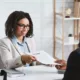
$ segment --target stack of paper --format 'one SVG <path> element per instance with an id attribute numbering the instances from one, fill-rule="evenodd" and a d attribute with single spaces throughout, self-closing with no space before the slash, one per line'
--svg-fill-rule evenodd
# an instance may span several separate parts
<path id="1" fill-rule="evenodd" d="M 7 72 L 7 76 L 10 77 L 18 77 L 26 75 L 24 73 L 19 71 L 20 70 L 12 69 L 3 69 Z"/>

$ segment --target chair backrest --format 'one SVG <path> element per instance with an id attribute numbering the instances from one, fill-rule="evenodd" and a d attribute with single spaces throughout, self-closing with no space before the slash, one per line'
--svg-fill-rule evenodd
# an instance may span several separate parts
<path id="1" fill-rule="evenodd" d="M 3 80 L 7 80 L 7 75 L 6 71 L 2 70 L 1 70 L 0 74 L 1 78 L 0 80 L 2 79 Z"/>

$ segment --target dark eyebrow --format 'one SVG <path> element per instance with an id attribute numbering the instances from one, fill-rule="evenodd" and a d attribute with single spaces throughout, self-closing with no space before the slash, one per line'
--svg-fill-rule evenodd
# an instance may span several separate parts
<path id="1" fill-rule="evenodd" d="M 16 24 L 19 25 L 24 25 L 26 24 L 18 23 Z M 28 23 L 27 25 L 29 25 Z"/>
<path id="2" fill-rule="evenodd" d="M 27 25 L 18 23 L 17 25 L 22 26 L 30 26 L 28 23 Z"/>

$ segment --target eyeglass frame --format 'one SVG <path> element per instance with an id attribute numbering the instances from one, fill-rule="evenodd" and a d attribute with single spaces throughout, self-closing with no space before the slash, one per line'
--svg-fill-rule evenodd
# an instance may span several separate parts
<path id="1" fill-rule="evenodd" d="M 26 27 L 26 28 L 31 26 L 29 25 L 28 25 L 17 23 L 17 26 L 24 28 Z"/>

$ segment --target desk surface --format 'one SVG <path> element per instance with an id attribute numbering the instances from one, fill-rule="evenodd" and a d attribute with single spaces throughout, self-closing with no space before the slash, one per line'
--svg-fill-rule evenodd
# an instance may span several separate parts
<path id="1" fill-rule="evenodd" d="M 23 67 L 16 69 L 18 70 L 24 73 L 25 73 L 25 75 L 14 77 L 15 76 L 9 77 L 8 76 L 8 80 L 62 80 L 63 76 L 63 74 L 58 74 L 57 70 L 58 71 L 55 67 L 39 66 L 33 66 L 31 67 Z"/>

